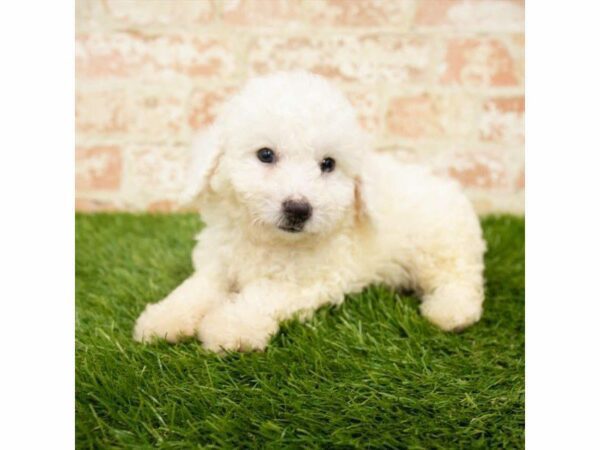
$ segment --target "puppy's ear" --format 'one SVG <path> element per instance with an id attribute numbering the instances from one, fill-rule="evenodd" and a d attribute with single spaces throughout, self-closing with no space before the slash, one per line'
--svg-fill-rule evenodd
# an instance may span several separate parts
<path id="1" fill-rule="evenodd" d="M 357 225 L 365 224 L 368 220 L 367 206 L 365 202 L 365 198 L 363 194 L 362 184 L 362 180 L 358 175 L 354 179 L 354 207 L 355 221 Z"/>
<path id="2" fill-rule="evenodd" d="M 181 203 L 186 204 L 192 203 L 200 198 L 202 194 L 207 193 L 211 189 L 210 185 L 211 179 L 217 171 L 221 157 L 223 153 L 223 149 L 217 125 L 213 124 L 210 128 L 199 134 L 193 141 L 191 148 L 191 160 L 187 177 L 187 182 L 181 197 Z"/>

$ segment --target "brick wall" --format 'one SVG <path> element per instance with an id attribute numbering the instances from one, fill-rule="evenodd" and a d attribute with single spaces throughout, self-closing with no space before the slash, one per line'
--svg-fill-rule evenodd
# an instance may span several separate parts
<path id="1" fill-rule="evenodd" d="M 442 174 L 459 179 L 480 212 L 502 211 L 523 212 L 524 178 L 524 2 L 516 0 L 152 0 L 76 0 L 76 206 L 79 211 L 132 210 L 173 211 L 184 177 L 188 144 L 194 132 L 210 123 L 219 104 L 249 76 L 281 69 L 307 69 L 332 79 L 345 91 L 358 110 L 362 124 L 374 135 L 378 151 L 392 152 L 400 159 L 421 161 Z"/>

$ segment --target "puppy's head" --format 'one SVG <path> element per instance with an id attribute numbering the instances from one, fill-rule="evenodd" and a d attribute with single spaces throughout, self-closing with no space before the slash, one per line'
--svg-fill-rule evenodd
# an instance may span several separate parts
<path id="1" fill-rule="evenodd" d="M 303 237 L 328 234 L 343 224 L 352 223 L 363 210 L 360 193 L 360 169 L 368 148 L 365 137 L 356 119 L 355 112 L 346 98 L 334 87 L 321 77 L 306 73 L 279 73 L 252 80 L 224 106 L 211 129 L 204 133 L 194 146 L 194 161 L 188 195 L 221 201 L 221 214 L 228 214 L 237 220 L 240 227 L 247 227 L 253 232 L 266 237 L 285 237 L 298 239 Z"/>

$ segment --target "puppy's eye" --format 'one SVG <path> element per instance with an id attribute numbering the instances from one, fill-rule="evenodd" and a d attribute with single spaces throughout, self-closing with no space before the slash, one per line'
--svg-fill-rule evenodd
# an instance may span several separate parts
<path id="1" fill-rule="evenodd" d="M 262 162 L 267 164 L 271 164 L 275 162 L 275 153 L 272 149 L 268 148 L 262 148 L 257 151 L 257 158 Z"/>
<path id="2" fill-rule="evenodd" d="M 326 172 L 332 172 L 335 168 L 336 163 L 334 159 L 329 157 L 327 157 L 322 160 L 320 164 L 321 171 L 325 173 Z"/>

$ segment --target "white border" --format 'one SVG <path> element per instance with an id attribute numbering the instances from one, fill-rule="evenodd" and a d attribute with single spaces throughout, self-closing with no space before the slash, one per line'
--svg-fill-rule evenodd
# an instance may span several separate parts
<path id="1" fill-rule="evenodd" d="M 74 3 L 69 1 L 27 2 L 10 1 L 3 4 L 0 20 L 0 56 L 2 64 L 0 88 L 0 189 L 2 212 L 0 239 L 2 290 L 0 321 L 1 362 L 0 379 L 0 407 L 2 414 L 2 448 L 55 448 L 66 449 L 74 447 L 74 196 Z"/>
<path id="2" fill-rule="evenodd" d="M 598 447 L 600 361 L 600 295 L 597 288 L 600 275 L 600 185 L 600 111 L 600 29 L 598 25 L 600 6 L 595 2 L 553 2 L 528 0 L 527 4 L 526 81 L 526 215 L 527 219 L 526 246 L 526 444 L 528 449 L 581 449 Z"/>
<path id="3" fill-rule="evenodd" d="M 600 183 L 600 123 L 599 8 L 594 2 L 541 2 L 527 1 L 527 323 L 527 409 L 526 432 L 528 449 L 589 448 L 598 443 L 597 436 L 600 376 L 599 363 L 600 296 L 596 282 L 600 277 Z M 2 445 L 8 448 L 74 448 L 74 346 L 73 107 L 74 103 L 73 56 L 73 2 L 7 2 L 0 16 L 0 53 L 3 65 L 0 87 L 1 160 L 0 187 L 3 214 L 0 238 L 3 289 L 0 316 L 0 337 L 2 344 L 2 369 L 0 379 L 3 419 Z"/>

